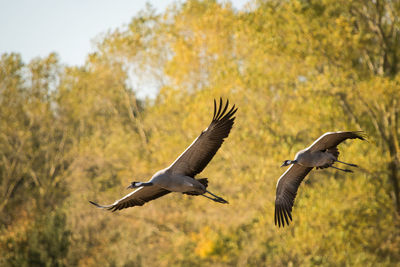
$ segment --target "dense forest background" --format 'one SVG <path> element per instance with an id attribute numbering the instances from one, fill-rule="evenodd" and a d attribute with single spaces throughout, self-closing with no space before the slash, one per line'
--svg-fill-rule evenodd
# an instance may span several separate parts
<path id="1" fill-rule="evenodd" d="M 245 10 L 236 10 L 227 2 L 190 0 L 170 6 L 164 13 L 157 13 L 150 7 L 132 18 L 130 24 L 97 37 L 96 52 L 88 55 L 84 66 L 67 66 L 60 64 L 56 53 L 24 63 L 19 54 L 2 54 L 0 61 L 0 266 L 326 266 L 400 266 L 400 73 L 400 0 L 355 1 L 351 0 L 290 0 L 251 1 Z M 128 193 L 125 187 L 133 180 L 147 180 L 156 171 L 169 165 L 210 122 L 213 109 L 213 98 L 228 98 L 239 107 L 236 122 L 229 137 L 208 167 L 199 177 L 209 177 L 211 190 L 229 200 L 230 205 L 222 205 L 203 198 L 172 194 L 142 206 L 113 213 L 102 211 L 89 204 L 88 199 L 108 204 Z M 341 145 L 341 161 L 357 163 L 360 167 L 353 175 L 328 169 L 311 172 L 299 190 L 294 209 L 294 222 L 284 230 L 274 226 L 273 218 L 276 181 L 285 169 L 279 167 L 283 160 L 292 159 L 296 151 L 309 145 L 325 131 L 364 130 L 369 141 L 350 140 Z M 147 88 L 158 89 L 154 98 L 138 99 L 137 94 Z"/>

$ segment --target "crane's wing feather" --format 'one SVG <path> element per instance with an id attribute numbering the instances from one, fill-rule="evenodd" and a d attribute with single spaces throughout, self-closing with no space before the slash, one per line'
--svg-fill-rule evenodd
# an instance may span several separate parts
<path id="1" fill-rule="evenodd" d="M 229 134 L 234 123 L 235 116 L 233 117 L 237 110 L 234 105 L 227 113 L 229 102 L 228 100 L 223 108 L 222 98 L 218 108 L 215 100 L 214 101 L 214 116 L 208 128 L 204 130 L 184 152 L 167 168 L 170 173 L 181 174 L 192 177 L 201 172 L 211 160 L 221 146 L 225 139 Z"/>
<path id="2" fill-rule="evenodd" d="M 306 176 L 312 169 L 312 167 L 305 167 L 298 164 L 294 164 L 287 169 L 279 179 L 277 183 L 276 193 L 275 208 L 275 215 L 274 217 L 275 221 L 275 225 L 284 227 L 286 220 L 286 224 L 289 225 L 289 219 L 292 220 L 291 214 L 298 188 L 303 180 Z"/>
<path id="3" fill-rule="evenodd" d="M 312 151 L 316 151 L 329 149 L 335 147 L 347 139 L 358 139 L 365 140 L 363 136 L 362 135 L 362 131 L 346 131 L 342 132 L 328 132 L 319 137 L 312 145 L 307 148 L 308 150 Z"/>
<path id="4" fill-rule="evenodd" d="M 139 188 L 120 199 L 116 201 L 112 204 L 103 206 L 91 201 L 88 201 L 92 204 L 100 208 L 101 208 L 113 211 L 119 210 L 130 207 L 137 206 L 141 206 L 150 201 L 163 196 L 171 192 L 171 191 L 167 190 L 155 185 L 145 186 Z"/>

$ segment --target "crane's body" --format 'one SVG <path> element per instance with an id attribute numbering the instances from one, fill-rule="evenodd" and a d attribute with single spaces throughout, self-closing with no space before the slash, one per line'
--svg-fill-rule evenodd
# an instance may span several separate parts
<path id="1" fill-rule="evenodd" d="M 206 193 L 206 187 L 201 183 L 197 180 L 192 177 L 184 175 L 168 172 L 168 169 L 164 169 L 159 171 L 155 174 L 153 176 L 149 181 L 149 182 L 162 188 L 168 190 L 172 192 L 182 192 L 180 193 L 190 192 L 194 194 L 196 193 L 200 195 Z"/>
<path id="2" fill-rule="evenodd" d="M 333 154 L 327 151 L 313 151 L 313 152 L 307 149 L 305 149 L 298 152 L 295 157 L 295 161 L 299 164 L 306 167 L 323 167 L 332 165 L 337 159 Z"/>

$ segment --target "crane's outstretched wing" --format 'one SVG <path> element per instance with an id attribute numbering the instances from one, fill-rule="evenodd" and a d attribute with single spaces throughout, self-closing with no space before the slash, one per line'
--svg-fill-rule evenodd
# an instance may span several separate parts
<path id="1" fill-rule="evenodd" d="M 150 201 L 156 199 L 165 195 L 172 192 L 162 188 L 154 184 L 150 186 L 143 186 L 130 193 L 124 197 L 116 201 L 112 204 L 103 206 L 96 203 L 92 201 L 88 201 L 97 207 L 113 211 L 120 210 L 126 208 L 137 206 L 141 206 Z M 208 178 L 197 179 L 197 181 L 204 185 L 207 189 L 208 183 Z M 183 192 L 183 194 L 194 195 L 198 195 L 192 192 Z"/>
<path id="2" fill-rule="evenodd" d="M 114 202 L 113 204 L 104 206 L 98 204 L 94 202 L 90 201 L 89 202 L 97 207 L 113 211 L 119 210 L 130 207 L 137 206 L 141 206 L 150 201 L 163 196 L 171 192 L 171 191 L 167 190 L 155 185 L 147 186 L 140 187 L 134 191 L 130 193 L 124 197 Z"/>
<path id="3" fill-rule="evenodd" d="M 298 164 L 292 164 L 279 179 L 277 183 L 276 193 L 275 208 L 275 215 L 274 217 L 275 221 L 275 225 L 284 227 L 286 220 L 286 224 L 289 225 L 289 219 L 292 220 L 291 214 L 298 188 L 303 180 L 306 176 L 312 169 L 312 167 L 305 167 Z"/>
<path id="4" fill-rule="evenodd" d="M 233 117 L 238 108 L 235 109 L 235 105 L 227 112 L 229 101 L 227 101 L 224 107 L 221 98 L 220 102 L 218 109 L 215 99 L 214 102 L 214 114 L 211 122 L 207 129 L 203 131 L 185 151 L 168 167 L 168 171 L 175 174 L 181 174 L 192 177 L 201 172 L 211 160 L 218 150 L 224 141 L 224 140 L 229 134 L 234 123 L 235 116 Z"/>
<path id="5" fill-rule="evenodd" d="M 328 132 L 319 137 L 312 145 L 307 148 L 307 149 L 311 151 L 316 151 L 329 149 L 335 147 L 347 139 L 358 139 L 365 140 L 361 133 L 363 132 L 361 131 L 348 131 L 344 132 Z"/>

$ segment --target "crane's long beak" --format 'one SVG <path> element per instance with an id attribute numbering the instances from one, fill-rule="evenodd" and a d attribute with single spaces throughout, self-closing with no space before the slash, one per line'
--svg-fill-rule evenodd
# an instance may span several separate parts
<path id="1" fill-rule="evenodd" d="M 132 189 L 136 188 L 136 182 L 132 182 L 126 189 Z"/>

